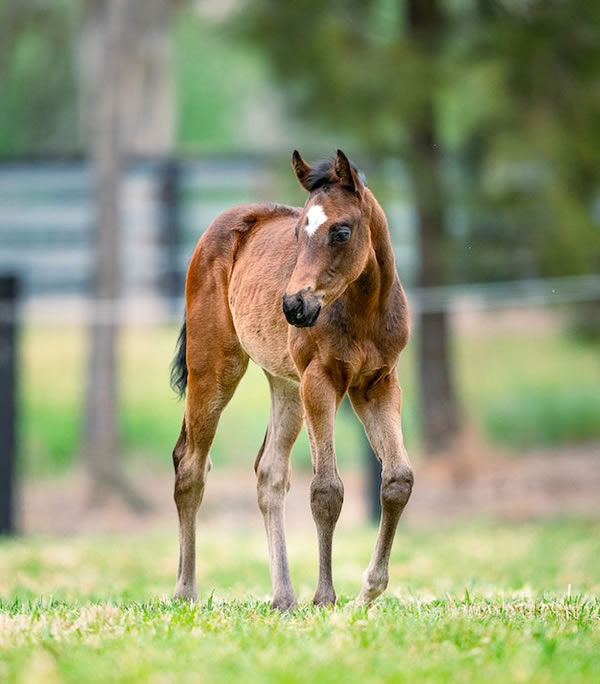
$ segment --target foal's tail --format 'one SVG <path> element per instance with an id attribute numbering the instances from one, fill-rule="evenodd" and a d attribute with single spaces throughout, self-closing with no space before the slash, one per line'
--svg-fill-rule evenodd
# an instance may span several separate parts
<path id="1" fill-rule="evenodd" d="M 171 364 L 170 375 L 170 384 L 172 388 L 178 395 L 181 399 L 185 394 L 187 385 L 188 371 L 186 361 L 186 320 L 184 316 L 184 320 L 178 337 L 175 356 Z"/>

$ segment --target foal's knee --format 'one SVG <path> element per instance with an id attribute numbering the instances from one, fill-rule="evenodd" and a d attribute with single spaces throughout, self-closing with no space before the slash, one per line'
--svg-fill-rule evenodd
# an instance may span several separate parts
<path id="1" fill-rule="evenodd" d="M 182 426 L 181 431 L 172 453 L 172 457 L 175 471 L 176 474 L 181 461 L 185 455 L 187 447 L 186 444 L 186 435 L 185 420 Z"/>
<path id="2" fill-rule="evenodd" d="M 382 474 L 381 496 L 382 504 L 386 507 L 403 509 L 410 497 L 414 480 L 414 475 L 410 466 L 405 466 L 400 469 Z"/>
<path id="3" fill-rule="evenodd" d="M 324 479 L 315 477 L 312 481 L 310 490 L 311 498 L 311 509 L 315 520 L 321 522 L 328 524 L 335 524 L 339 517 L 343 503 L 344 489 L 341 479 L 336 475 L 335 477 Z"/>
<path id="4" fill-rule="evenodd" d="M 195 454 L 187 452 L 178 462 L 176 471 L 174 493 L 174 498 L 177 504 L 186 503 L 190 497 L 194 498 L 201 497 L 203 493 L 207 473 L 210 468 L 210 460 L 207 455 L 206 458 L 200 458 Z"/>
<path id="5" fill-rule="evenodd" d="M 262 513 L 266 515 L 273 507 L 282 505 L 285 494 L 289 487 L 289 474 L 287 470 L 281 470 L 259 464 L 257 470 L 257 490 L 259 507 Z"/>

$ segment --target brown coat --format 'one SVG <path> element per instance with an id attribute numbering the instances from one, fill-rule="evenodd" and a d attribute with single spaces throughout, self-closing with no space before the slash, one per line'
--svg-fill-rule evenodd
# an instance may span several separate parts
<path id="1" fill-rule="evenodd" d="M 387 568 L 395 527 L 412 488 L 412 474 L 403 444 L 400 422 L 401 395 L 396 376 L 396 363 L 409 335 L 406 299 L 398 278 L 386 219 L 378 202 L 340 150 L 334 162 L 312 169 L 294 152 L 293 164 L 297 177 L 310 194 L 304 209 L 275 205 L 242 205 L 219 215 L 199 241 L 190 263 L 186 284 L 185 370 L 189 384 L 184 424 L 173 455 L 176 468 L 175 497 L 179 513 L 181 547 L 176 596 L 195 598 L 194 522 L 210 463 L 208 452 L 222 410 L 231 397 L 250 358 L 264 369 L 271 387 L 272 403 L 270 424 L 256 462 L 259 501 L 267 529 L 275 605 L 288 610 L 296 601 L 289 577 L 283 527 L 283 499 L 289 485 L 291 449 L 304 419 L 308 430 L 315 474 L 311 488 L 311 506 L 319 537 L 320 571 L 315 603 L 324 604 L 335 602 L 331 570 L 331 548 L 333 533 L 343 500 L 343 486 L 336 466 L 333 435 L 335 412 L 347 392 L 383 465 L 382 521 L 376 549 L 359 600 L 370 601 L 387 586 Z"/>

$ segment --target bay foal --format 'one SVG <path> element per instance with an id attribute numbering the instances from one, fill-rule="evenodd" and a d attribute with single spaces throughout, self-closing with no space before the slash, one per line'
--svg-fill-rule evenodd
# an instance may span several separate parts
<path id="1" fill-rule="evenodd" d="M 395 367 L 409 335 L 406 299 L 397 275 L 386 219 L 382 209 L 344 153 L 338 150 L 336 158 L 312 168 L 294 151 L 292 162 L 298 181 L 310 193 L 303 209 L 265 203 L 237 206 L 218 216 L 196 245 L 186 279 L 186 317 L 173 367 L 173 384 L 182 393 L 188 388 L 184 419 L 173 457 L 176 473 L 174 495 L 179 517 L 180 554 L 175 597 L 195 600 L 195 520 L 210 466 L 209 451 L 220 415 L 245 372 L 250 358 L 264 369 L 271 389 L 271 412 L 266 434 L 255 463 L 259 506 L 264 518 L 268 542 L 274 606 L 285 611 L 298 603 L 290 579 L 284 529 L 284 497 L 290 485 L 290 453 L 304 421 L 308 432 L 314 473 L 310 490 L 311 508 L 319 539 L 319 580 L 313 603 L 324 605 L 336 603 L 331 564 L 333 534 L 343 501 L 343 485 L 337 469 L 334 447 L 334 416 L 346 392 L 382 465 L 382 515 L 374 553 L 365 574 L 358 601 L 370 602 L 387 587 L 389 558 L 397 523 L 412 491 L 413 475 L 404 447 L 401 428 L 401 394 Z"/>

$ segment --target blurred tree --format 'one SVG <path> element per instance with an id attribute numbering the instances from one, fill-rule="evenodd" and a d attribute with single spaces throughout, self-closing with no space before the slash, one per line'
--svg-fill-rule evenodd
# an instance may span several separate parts
<path id="1" fill-rule="evenodd" d="M 120 24 L 124 38 L 120 41 L 116 112 L 120 145 L 126 156 L 157 156 L 171 153 L 174 139 L 175 109 L 174 76 L 172 46 L 171 11 L 180 4 L 180 0 L 129 0 L 120 10 Z M 101 85 L 106 56 L 103 31 L 104 7 L 102 0 L 88 0 L 86 17 L 81 27 L 79 38 L 78 62 L 80 73 L 80 93 L 81 113 L 84 131 L 94 114 L 92 110 L 97 103 L 98 95 L 96 91 Z"/>
<path id="2" fill-rule="evenodd" d="M 465 36 L 462 28 L 457 31 L 457 66 L 463 74 L 463 88 L 457 88 L 452 109 L 469 123 L 458 127 L 457 157 L 462 167 L 462 200 L 468 206 L 467 219 L 452 239 L 452 278 L 458 281 L 570 275 L 600 272 L 600 126 L 600 43 L 597 38 L 600 27 L 600 5 L 585 0 L 511 3 L 479 0 L 475 7 L 476 31 Z M 584 292 L 582 301 L 569 308 L 575 331 L 592 339 L 600 340 L 600 299 L 586 303 Z M 486 102 L 470 107 L 477 115 L 463 115 L 468 108 L 456 97 L 459 93 L 469 104 Z M 474 257 L 465 260 L 465 246 Z"/>
<path id="3" fill-rule="evenodd" d="M 506 279 L 547 275 L 565 275 L 600 271 L 600 239 L 598 203 L 600 168 L 597 162 L 600 151 L 600 42 L 596 39 L 600 28 L 600 5 L 580 0 L 569 2 L 532 0 L 520 3 L 478 0 L 470 13 L 470 21 L 455 24 L 453 61 L 458 78 L 452 93 L 446 92 L 446 121 L 453 137 L 455 157 L 461 166 L 461 198 L 468 208 L 468 219 L 453 240 L 452 270 L 454 280 Z M 475 258 L 465 259 L 465 245 L 476 247 Z"/>
<path id="4" fill-rule="evenodd" d="M 80 0 L 56 0 L 50 3 L 45 0 L 19 0 L 19 2 L 0 2 L 0 135 L 0 154 L 7 157 L 28 154 L 75 152 L 79 147 L 79 138 L 74 133 L 77 129 L 77 108 L 76 103 L 77 81 L 71 50 L 78 23 Z"/>
<path id="5" fill-rule="evenodd" d="M 93 169 L 96 203 L 94 295 L 96 302 L 91 319 L 84 455 L 91 485 L 90 502 L 99 505 L 110 490 L 124 489 L 124 479 L 118 455 L 117 382 L 116 348 L 118 329 L 118 311 L 117 304 L 120 288 L 119 238 L 120 234 L 120 178 L 123 152 L 119 118 L 119 76 L 121 67 L 122 47 L 126 34 L 123 18 L 124 0 L 100 0 L 89 5 L 98 36 L 98 53 L 97 70 L 88 86 L 90 100 L 89 113 L 90 152 Z"/>
<path id="6" fill-rule="evenodd" d="M 441 164 L 441 143 L 439 131 L 439 113 L 436 106 L 436 78 L 431 78 L 429 88 L 422 87 L 417 109 L 407 122 L 409 132 L 408 161 L 411 172 L 418 227 L 418 247 L 420 259 L 418 285 L 423 288 L 445 285 L 448 275 L 444 264 L 446 195 Z M 434 311 L 419 311 L 419 343 L 418 366 L 421 395 L 421 417 L 425 449 L 428 454 L 438 454 L 454 449 L 456 439 L 461 429 L 461 416 L 453 378 L 449 334 L 448 311 L 443 309 Z M 437 0 L 409 0 L 407 6 L 407 34 L 422 63 L 432 62 L 436 69 L 445 38 L 446 20 L 441 11 Z"/>
<path id="7" fill-rule="evenodd" d="M 90 477 L 92 502 L 101 502 L 109 490 L 118 491 L 134 507 L 143 503 L 126 483 L 119 459 L 116 345 L 119 327 L 120 264 L 121 174 L 125 156 L 133 154 L 163 154 L 171 148 L 173 127 L 169 49 L 167 36 L 169 12 L 175 3 L 170 0 L 90 0 L 81 42 L 84 103 L 94 177 L 97 214 L 96 230 L 94 295 L 96 302 L 90 329 L 90 350 L 86 409 L 85 460 Z"/>
<path id="8" fill-rule="evenodd" d="M 292 105 L 298 116 L 322 122 L 357 141 L 376 157 L 406 155 L 411 173 L 417 220 L 420 263 L 418 285 L 424 287 L 443 285 L 447 279 L 444 251 L 445 247 L 444 178 L 442 173 L 437 96 L 440 85 L 440 58 L 445 44 L 447 25 L 437 0 L 423 0 L 334 3 L 330 12 L 324 12 L 318 1 L 282 5 L 272 0 L 264 0 L 248 7 L 250 35 L 268 50 L 282 83 L 287 86 Z M 453 383 L 447 315 L 445 311 L 422 311 L 419 315 L 419 366 L 424 442 L 428 453 L 436 454 L 453 447 L 461 427 L 461 415 Z"/>
<path id="9" fill-rule="evenodd" d="M 600 5 L 582 0 L 524 0 L 518 3 L 499 0 L 376 0 L 369 2 L 336 0 L 325 7 L 317 0 L 288 4 L 262 0 L 247 5 L 243 31 L 266 50 L 286 94 L 291 110 L 299 119 L 322 125 L 375 156 L 404 157 L 411 175 L 418 227 L 419 285 L 426 288 L 451 282 L 576 273 L 600 268 L 600 233 L 598 226 L 600 75 Z M 461 415 L 452 378 L 447 313 L 422 311 L 419 315 L 419 366 L 424 443 L 429 454 L 440 453 L 455 442 L 461 427 Z"/>

